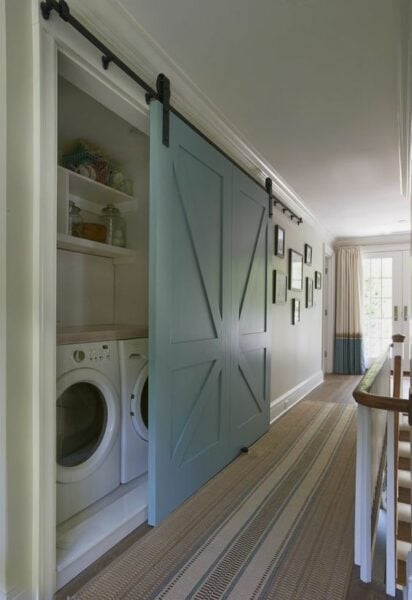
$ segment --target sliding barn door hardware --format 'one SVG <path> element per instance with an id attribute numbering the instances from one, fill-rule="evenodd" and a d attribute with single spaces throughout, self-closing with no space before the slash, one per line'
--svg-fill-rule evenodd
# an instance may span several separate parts
<path id="1" fill-rule="evenodd" d="M 156 83 L 157 91 L 159 96 L 159 100 L 162 102 L 163 108 L 162 142 L 167 148 L 169 145 L 170 116 L 170 96 L 171 98 L 170 80 L 162 73 L 158 75 Z"/>
<path id="2" fill-rule="evenodd" d="M 102 59 L 102 65 L 105 71 L 106 70 L 108 69 L 110 64 L 113 60 L 113 57 L 111 56 L 103 55 L 101 61 Z"/>
<path id="3" fill-rule="evenodd" d="M 44 19 L 48 21 L 53 10 L 63 19 L 100 51 L 102 55 L 102 66 L 106 71 L 112 62 L 145 91 L 145 97 L 148 104 L 153 99 L 160 101 L 163 106 L 163 118 L 162 141 L 165 146 L 169 146 L 170 140 L 170 113 L 171 111 L 213 147 L 224 156 L 258 186 L 269 193 L 275 207 L 278 205 L 283 209 L 284 213 L 289 212 L 291 221 L 295 221 L 298 225 L 302 223 L 303 219 L 290 210 L 284 203 L 273 195 L 272 191 L 268 191 L 267 183 L 268 177 L 264 186 L 222 149 L 170 104 L 171 93 L 170 80 L 163 74 L 158 74 L 155 90 L 126 64 L 71 14 L 68 3 L 64 0 L 42 0 L 40 4 L 40 9 Z M 270 202 L 269 214 L 272 214 L 272 203 Z"/>
<path id="4" fill-rule="evenodd" d="M 273 194 L 272 192 L 273 186 L 272 179 L 268 177 L 265 180 L 265 187 L 269 197 L 269 211 L 268 213 L 269 217 L 273 217 L 273 202 L 272 198 Z"/>

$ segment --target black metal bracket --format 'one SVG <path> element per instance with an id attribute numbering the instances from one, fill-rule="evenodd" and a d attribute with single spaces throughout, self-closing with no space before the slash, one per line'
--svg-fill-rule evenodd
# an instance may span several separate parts
<path id="1" fill-rule="evenodd" d="M 170 99 L 171 95 L 170 84 L 170 80 L 162 73 L 157 76 L 156 86 L 160 101 L 163 105 L 163 121 L 162 138 L 162 142 L 165 146 L 169 147 L 170 135 Z"/>
<path id="2" fill-rule="evenodd" d="M 61 18 L 65 21 L 69 21 L 70 13 L 70 8 L 65 0 L 45 0 L 40 3 L 40 7 L 42 15 L 45 20 L 49 20 L 51 12 L 54 10 L 56 10 Z"/>
<path id="3" fill-rule="evenodd" d="M 42 15 L 45 20 L 49 20 L 50 15 L 53 9 L 54 11 L 55 7 L 54 4 L 55 3 L 50 0 L 45 0 L 40 3 L 40 7 L 42 14 Z"/>
<path id="4" fill-rule="evenodd" d="M 269 214 L 268 212 L 269 217 L 273 217 L 273 205 L 272 192 L 273 186 L 271 178 L 267 177 L 265 181 L 265 187 L 269 197 Z"/>
<path id="5" fill-rule="evenodd" d="M 111 56 L 103 55 L 101 61 L 102 59 L 102 65 L 104 69 L 104 70 L 108 70 L 110 64 L 113 60 L 113 58 Z"/>

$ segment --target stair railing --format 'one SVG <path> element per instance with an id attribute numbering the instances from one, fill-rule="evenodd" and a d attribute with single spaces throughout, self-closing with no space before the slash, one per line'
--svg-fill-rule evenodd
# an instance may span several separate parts
<path id="1" fill-rule="evenodd" d="M 398 493 L 397 478 L 399 413 L 408 413 L 411 422 L 411 403 L 407 400 L 401 399 L 402 361 L 404 336 L 393 335 L 393 342 L 368 370 L 354 391 L 353 395 L 358 405 L 356 469 L 355 538 L 355 562 L 360 568 L 360 577 L 363 582 L 372 582 L 372 564 L 385 461 L 387 481 L 386 485 L 387 501 L 386 537 L 386 593 L 391 596 L 396 595 L 396 533 L 397 521 L 396 510 Z M 391 394 L 391 371 L 392 355 L 394 359 L 394 388 Z"/>

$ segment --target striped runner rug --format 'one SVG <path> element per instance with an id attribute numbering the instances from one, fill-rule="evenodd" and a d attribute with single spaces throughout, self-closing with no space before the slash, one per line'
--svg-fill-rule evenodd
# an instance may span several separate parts
<path id="1" fill-rule="evenodd" d="M 107 567 L 84 586 L 73 598 L 77 600 L 154 599 L 182 600 L 187 599 L 212 599 L 341 600 L 346 597 L 353 561 L 353 535 L 356 423 L 356 409 L 351 406 L 307 400 L 301 403 L 275 423 L 265 435 L 245 454 L 238 458 L 187 501 L 164 522 L 136 542 Z"/>

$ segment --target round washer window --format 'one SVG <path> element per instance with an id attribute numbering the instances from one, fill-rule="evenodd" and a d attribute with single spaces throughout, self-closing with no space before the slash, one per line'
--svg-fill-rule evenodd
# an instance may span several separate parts
<path id="1" fill-rule="evenodd" d="M 103 395 L 99 389 L 91 383 L 79 382 L 68 387 L 59 397 L 57 401 L 57 464 L 68 468 L 80 465 L 89 459 L 95 452 L 99 446 L 106 430 L 107 422 L 107 406 Z"/>

